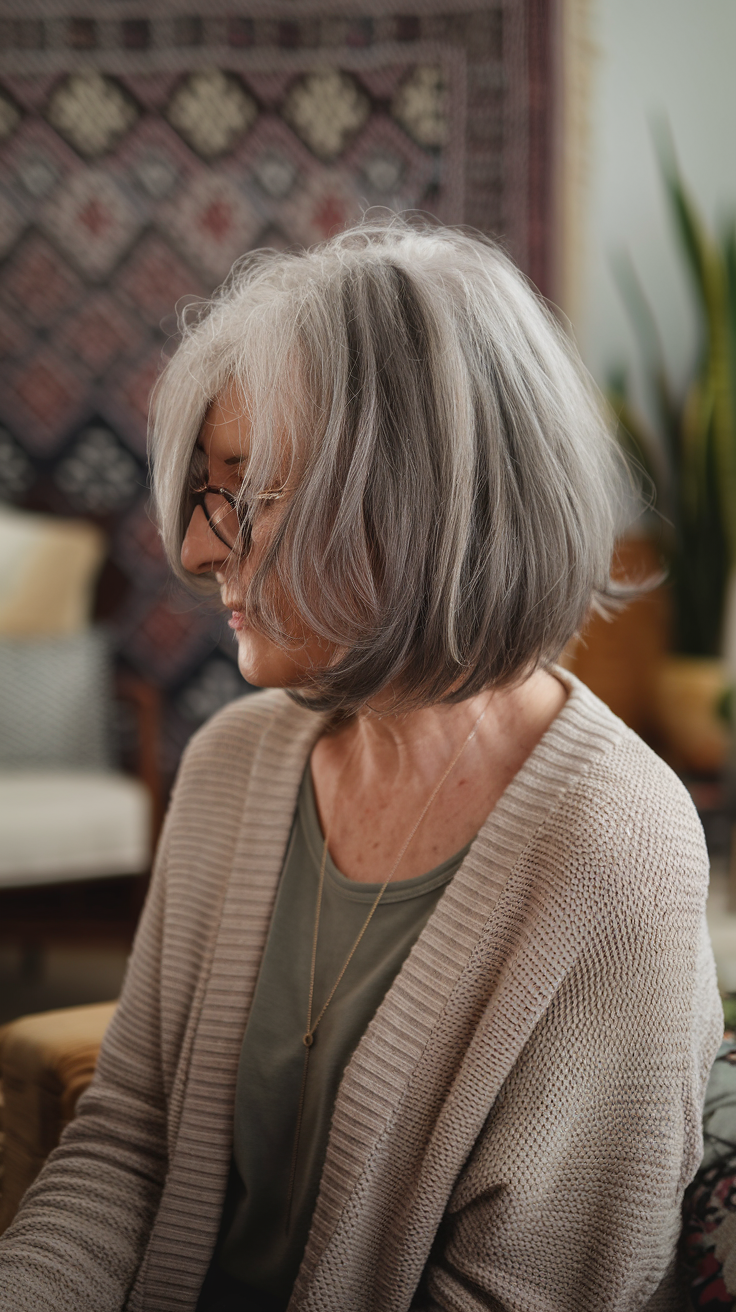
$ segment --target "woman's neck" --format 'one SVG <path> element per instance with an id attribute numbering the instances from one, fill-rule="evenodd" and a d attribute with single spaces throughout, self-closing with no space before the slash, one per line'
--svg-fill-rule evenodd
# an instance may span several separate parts
<path id="1" fill-rule="evenodd" d="M 402 880 L 423 873 L 458 850 L 473 837 L 500 796 L 564 704 L 566 691 L 558 679 L 541 671 L 517 686 L 483 693 L 459 703 L 437 705 L 399 714 L 390 711 L 390 698 L 317 742 L 312 758 L 312 773 L 319 815 L 334 862 L 349 878 L 380 883 L 443 774 L 452 767 L 411 843 L 395 877 Z"/>

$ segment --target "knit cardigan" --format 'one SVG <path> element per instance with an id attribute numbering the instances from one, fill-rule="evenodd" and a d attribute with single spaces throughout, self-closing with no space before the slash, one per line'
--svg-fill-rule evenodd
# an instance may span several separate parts
<path id="1" fill-rule="evenodd" d="M 702 831 L 687 794 L 675 776 L 579 682 L 561 672 L 571 691 L 567 703 L 493 809 L 352 1055 L 339 1089 L 312 1227 L 289 1312 L 594 1312 L 685 1308 L 675 1257 L 682 1195 L 702 1156 L 701 1113 L 707 1075 L 722 1035 L 722 1016 L 704 915 L 708 867 Z M 324 720 L 272 690 L 233 702 L 193 738 L 180 771 L 118 1009 L 102 1047 L 95 1079 L 0 1245 L 0 1309 L 17 1312 L 182 1312 L 193 1309 L 216 1239 L 230 1160 L 237 1064 L 303 771 Z"/>

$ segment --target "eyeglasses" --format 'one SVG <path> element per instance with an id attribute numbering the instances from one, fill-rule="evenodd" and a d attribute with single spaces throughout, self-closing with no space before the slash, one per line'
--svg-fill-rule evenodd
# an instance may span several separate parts
<path id="1" fill-rule="evenodd" d="M 190 495 L 191 513 L 198 506 L 202 507 L 210 528 L 217 538 L 231 551 L 235 550 L 243 557 L 249 553 L 252 545 L 252 536 L 255 513 L 259 503 L 263 504 L 283 498 L 286 494 L 286 488 L 262 490 L 244 502 L 227 489 L 206 484 L 192 489 Z"/>

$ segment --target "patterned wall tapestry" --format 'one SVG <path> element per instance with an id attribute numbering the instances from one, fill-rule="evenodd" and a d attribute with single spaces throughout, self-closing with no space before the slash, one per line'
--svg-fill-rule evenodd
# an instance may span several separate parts
<path id="1" fill-rule="evenodd" d="M 467 223 L 500 236 L 543 290 L 549 287 L 552 240 L 549 206 L 552 126 L 551 36 L 553 20 L 551 0 L 440 0 L 427 2 L 336 4 L 291 0 L 226 6 L 160 0 L 143 7 L 128 1 L 3 0 L 0 41 L 0 496 L 29 507 L 95 518 L 109 533 L 110 554 L 101 589 L 100 615 L 110 625 L 118 659 L 164 689 L 163 770 L 171 772 L 189 733 L 212 711 L 241 690 L 231 635 L 214 609 L 191 600 L 170 581 L 149 511 L 145 451 L 148 393 L 175 330 L 174 304 L 210 292 L 246 249 L 312 243 L 347 223 L 367 205 L 423 209 L 445 221 Z"/>

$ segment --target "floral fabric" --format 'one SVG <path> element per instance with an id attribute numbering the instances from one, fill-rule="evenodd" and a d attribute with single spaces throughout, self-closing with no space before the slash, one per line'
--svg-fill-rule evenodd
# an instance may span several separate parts
<path id="1" fill-rule="evenodd" d="M 710 1312 L 731 1312 L 736 1306 L 736 1282 L 730 1268 L 729 1239 L 721 1229 L 725 1222 L 736 1210 L 736 1040 L 727 1036 L 719 1051 L 709 1081 L 704 1110 L 704 1138 L 705 1150 L 703 1164 L 686 1192 L 684 1204 L 681 1255 L 688 1282 L 690 1305 L 693 1309 L 706 1309 Z M 736 1236 L 736 1223 L 731 1222 L 728 1227 Z"/>

